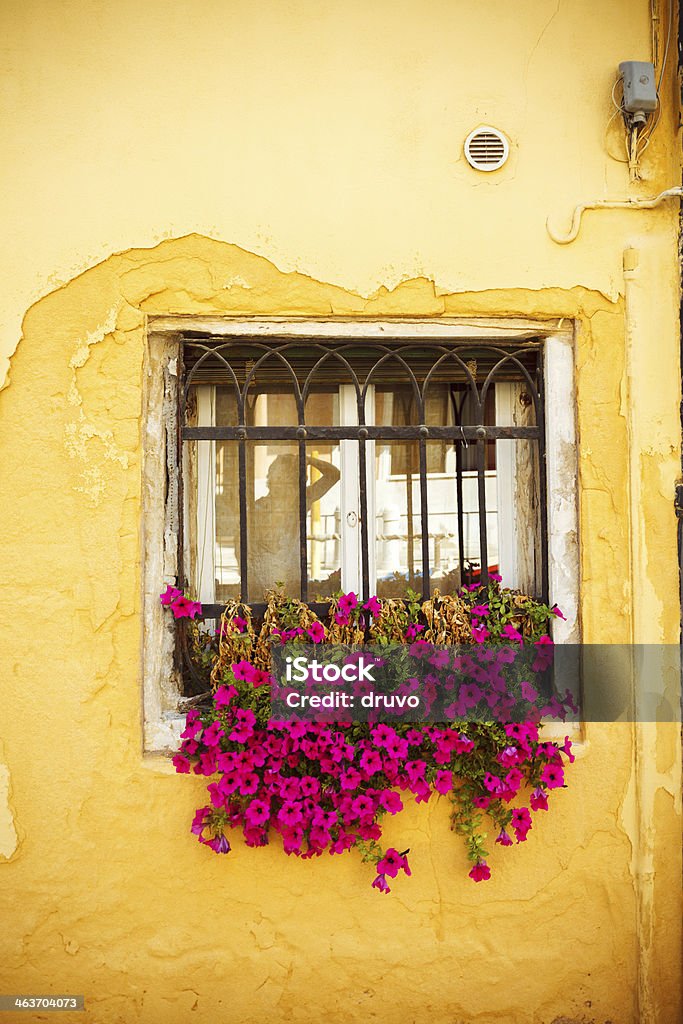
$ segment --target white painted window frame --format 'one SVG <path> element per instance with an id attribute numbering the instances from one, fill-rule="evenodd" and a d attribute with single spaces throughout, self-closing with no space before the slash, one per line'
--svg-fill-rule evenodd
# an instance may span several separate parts
<path id="1" fill-rule="evenodd" d="M 459 318 L 355 321 L 159 316 L 148 319 L 143 392 L 143 619 L 142 666 L 143 688 L 143 744 L 145 753 L 168 753 L 177 749 L 184 718 L 177 710 L 181 682 L 173 666 L 174 631 L 168 614 L 160 605 L 158 593 L 177 576 L 173 513 L 166 498 L 168 450 L 173 448 L 175 432 L 173 386 L 177 387 L 177 348 L 180 329 L 202 331 L 215 337 L 345 337 L 384 340 L 405 338 L 489 341 L 540 338 L 544 344 L 546 462 L 550 601 L 561 606 L 567 620 L 557 619 L 553 634 L 558 643 L 578 643 L 580 635 L 578 611 L 579 585 L 578 476 L 574 325 L 565 319 L 559 324 L 518 319 Z M 509 500 L 511 469 L 506 469 L 499 484 L 499 500 Z M 510 530 L 502 540 L 508 564 L 516 542 Z M 178 485 L 172 472 L 169 491 Z M 368 507 L 370 522 L 374 523 L 374 508 Z M 356 499 L 347 494 L 347 505 Z"/>

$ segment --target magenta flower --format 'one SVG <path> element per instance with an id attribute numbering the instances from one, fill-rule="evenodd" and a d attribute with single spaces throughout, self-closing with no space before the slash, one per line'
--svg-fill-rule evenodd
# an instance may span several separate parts
<path id="1" fill-rule="evenodd" d="M 212 812 L 212 807 L 204 807 L 197 810 L 190 829 L 191 833 L 200 837 L 205 827 L 206 820 Z"/>
<path id="2" fill-rule="evenodd" d="M 405 634 L 405 639 L 410 642 L 414 640 L 418 634 L 424 630 L 424 625 L 412 623 L 407 628 Z"/>
<path id="3" fill-rule="evenodd" d="M 348 625 L 350 621 L 349 616 L 340 612 L 336 612 L 334 616 L 335 623 L 338 625 Z"/>
<path id="4" fill-rule="evenodd" d="M 350 592 L 347 594 L 343 594 L 339 600 L 338 607 L 342 615 L 347 616 L 357 608 L 358 604 L 357 596 L 354 592 Z"/>
<path id="5" fill-rule="evenodd" d="M 480 618 L 488 616 L 490 609 L 488 604 L 479 604 L 472 607 L 470 611 L 470 614 L 475 617 Z"/>
<path id="6" fill-rule="evenodd" d="M 490 636 L 490 632 L 485 626 L 481 625 L 482 626 L 473 626 L 471 630 L 473 638 L 477 644 L 482 644 Z"/>
<path id="7" fill-rule="evenodd" d="M 543 769 L 541 775 L 541 781 L 550 789 L 556 788 L 564 786 L 564 772 L 561 766 L 554 764 L 546 764 Z"/>
<path id="8" fill-rule="evenodd" d="M 512 839 L 507 832 L 504 827 L 500 832 L 495 841 L 498 845 L 507 846 L 512 845 L 513 842 Z"/>
<path id="9" fill-rule="evenodd" d="M 229 841 L 222 832 L 219 837 L 217 836 L 212 840 L 207 843 L 217 854 L 226 854 L 230 852 L 231 848 Z"/>
<path id="10" fill-rule="evenodd" d="M 534 703 L 538 698 L 538 691 L 527 681 L 522 681 L 520 689 L 522 698 L 530 703 Z"/>
<path id="11" fill-rule="evenodd" d="M 340 775 L 340 785 L 343 790 L 355 790 L 363 780 L 361 775 L 355 768 L 351 767 Z"/>
<path id="12" fill-rule="evenodd" d="M 526 840 L 528 831 L 532 828 L 531 814 L 527 808 L 517 808 L 513 810 L 511 824 L 514 831 L 518 843 Z"/>
<path id="13" fill-rule="evenodd" d="M 180 734 L 182 739 L 193 739 L 203 730 L 203 725 L 196 710 L 193 709 L 188 712 L 186 719 L 186 727 L 182 733 Z"/>
<path id="14" fill-rule="evenodd" d="M 452 771 L 446 770 L 438 770 L 436 773 L 434 784 L 437 791 L 442 794 L 446 794 L 453 789 L 453 775 Z"/>
<path id="15" fill-rule="evenodd" d="M 313 643 L 319 643 L 323 641 L 325 637 L 325 630 L 323 624 L 317 621 L 314 621 L 306 632 Z"/>
<path id="16" fill-rule="evenodd" d="M 548 635 L 544 634 L 535 642 L 534 646 L 542 648 L 546 646 L 554 646 L 552 639 Z"/>
<path id="17" fill-rule="evenodd" d="M 202 605 L 198 602 L 193 602 L 181 595 L 170 604 L 171 611 L 176 619 L 187 617 L 194 619 L 197 614 L 201 614 L 202 610 Z"/>
<path id="18" fill-rule="evenodd" d="M 363 793 L 352 802 L 351 807 L 352 814 L 356 818 L 361 818 L 365 816 L 373 814 L 375 809 L 375 805 L 372 799 Z"/>
<path id="19" fill-rule="evenodd" d="M 172 764 L 174 765 L 176 772 L 181 774 L 190 773 L 191 763 L 187 757 L 179 753 L 172 758 Z"/>
<path id="20" fill-rule="evenodd" d="M 555 616 L 560 618 L 566 622 L 566 617 L 562 612 L 557 605 L 553 605 L 551 611 Z"/>
<path id="21" fill-rule="evenodd" d="M 386 874 L 379 873 L 376 877 L 372 883 L 372 887 L 376 888 L 382 893 L 389 893 L 391 890 L 386 880 Z"/>
<path id="22" fill-rule="evenodd" d="M 210 747 L 217 746 L 224 735 L 224 732 L 220 721 L 214 721 L 204 732 L 202 739 L 205 746 Z"/>
<path id="23" fill-rule="evenodd" d="M 534 811 L 543 810 L 548 810 L 548 801 L 546 793 L 539 787 L 536 787 L 533 791 L 530 797 L 530 803 L 531 807 Z"/>
<path id="24" fill-rule="evenodd" d="M 485 860 L 479 860 L 469 872 L 469 877 L 473 879 L 476 882 L 490 879 L 491 875 L 490 869 Z"/>
<path id="25" fill-rule="evenodd" d="M 575 761 L 575 755 L 571 754 L 572 742 L 567 735 L 565 737 L 564 742 L 561 748 L 560 748 L 565 754 L 568 758 L 569 762 L 572 763 Z"/>
<path id="26" fill-rule="evenodd" d="M 376 596 L 372 596 L 362 607 L 374 617 L 376 617 L 380 615 L 382 608 L 381 602 Z"/>
<path id="27" fill-rule="evenodd" d="M 501 631 L 501 637 L 510 640 L 521 643 L 523 639 L 522 634 L 518 630 L 513 627 L 511 623 L 507 623 Z"/>
<path id="28" fill-rule="evenodd" d="M 483 780 L 485 788 L 491 793 L 496 794 L 502 787 L 502 783 L 499 777 L 488 772 L 485 775 Z"/>
<path id="29" fill-rule="evenodd" d="M 160 600 L 163 606 L 168 606 L 183 596 L 182 591 L 174 587 L 169 584 L 165 592 L 160 595 Z"/>
<path id="30" fill-rule="evenodd" d="M 505 748 L 501 753 L 497 755 L 497 761 L 504 767 L 513 767 L 520 763 L 522 759 L 516 746 L 510 745 Z"/>
<path id="31" fill-rule="evenodd" d="M 304 819 L 301 810 L 301 805 L 297 802 L 289 801 L 285 801 L 278 812 L 277 817 L 280 822 L 287 828 L 292 828 L 299 824 Z"/>
<path id="32" fill-rule="evenodd" d="M 393 878 L 397 877 L 399 870 L 403 869 L 404 857 L 396 850 L 390 847 L 386 852 L 384 856 L 377 864 L 377 869 L 379 874 Z"/>
<path id="33" fill-rule="evenodd" d="M 244 813 L 245 819 L 250 826 L 255 828 L 263 825 L 269 820 L 270 814 L 270 806 L 266 801 L 258 799 L 252 801 L 247 807 Z"/>
<path id="34" fill-rule="evenodd" d="M 228 706 L 237 695 L 237 691 L 234 686 L 220 686 L 216 691 L 214 695 L 214 703 L 217 709 Z"/>
<path id="35" fill-rule="evenodd" d="M 506 788 L 514 793 L 518 791 L 524 779 L 522 772 L 518 768 L 514 767 L 505 775 L 505 784 Z"/>
<path id="36" fill-rule="evenodd" d="M 373 743 L 379 747 L 386 747 L 386 744 L 398 738 L 397 734 L 394 729 L 384 724 L 381 723 L 371 730 L 371 735 Z"/>
<path id="37" fill-rule="evenodd" d="M 235 680 L 240 681 L 251 681 L 256 670 L 247 660 L 242 660 L 232 664 L 231 669 Z"/>
<path id="38" fill-rule="evenodd" d="M 476 795 L 472 801 L 473 805 L 481 809 L 486 809 L 489 807 L 491 798 L 487 796 L 481 795 Z"/>
<path id="39" fill-rule="evenodd" d="M 398 793 L 388 789 L 381 792 L 379 800 L 381 806 L 390 813 L 393 814 L 397 813 L 403 809 L 403 803 Z"/>
<path id="40" fill-rule="evenodd" d="M 368 774 L 366 775 L 371 775 L 381 770 L 382 768 L 382 759 L 380 755 L 377 751 L 371 749 L 363 752 L 360 759 L 360 768 Z"/>

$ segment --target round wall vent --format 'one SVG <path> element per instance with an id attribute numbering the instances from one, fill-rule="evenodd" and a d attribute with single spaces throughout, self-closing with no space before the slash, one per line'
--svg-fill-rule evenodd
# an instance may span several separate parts
<path id="1" fill-rule="evenodd" d="M 506 162 L 509 154 L 509 144 L 507 138 L 498 130 L 489 126 L 482 126 L 471 132 L 465 141 L 464 149 L 467 160 L 474 169 L 486 172 L 497 170 Z"/>

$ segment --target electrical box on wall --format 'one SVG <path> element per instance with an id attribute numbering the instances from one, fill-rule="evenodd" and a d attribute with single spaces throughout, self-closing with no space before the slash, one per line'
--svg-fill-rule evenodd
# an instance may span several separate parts
<path id="1" fill-rule="evenodd" d="M 623 81 L 623 107 L 625 111 L 632 114 L 639 113 L 651 113 L 655 111 L 657 106 L 657 91 L 653 64 L 647 62 L 633 61 L 623 61 L 619 66 Z"/>

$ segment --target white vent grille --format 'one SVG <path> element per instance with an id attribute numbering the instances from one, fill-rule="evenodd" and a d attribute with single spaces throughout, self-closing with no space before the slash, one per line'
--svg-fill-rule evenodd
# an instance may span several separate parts
<path id="1" fill-rule="evenodd" d="M 509 144 L 507 138 L 498 130 L 489 126 L 482 126 L 470 133 L 465 142 L 464 149 L 466 157 L 470 165 L 477 170 L 488 172 L 496 170 L 506 162 L 509 154 Z"/>

